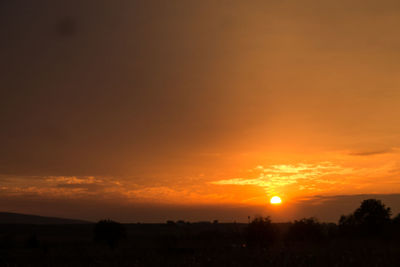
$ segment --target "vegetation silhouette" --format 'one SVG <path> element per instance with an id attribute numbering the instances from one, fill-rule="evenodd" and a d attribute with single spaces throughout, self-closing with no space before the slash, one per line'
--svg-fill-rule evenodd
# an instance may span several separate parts
<path id="1" fill-rule="evenodd" d="M 312 217 L 285 223 L 275 223 L 268 217 L 255 217 L 247 223 L 231 223 L 207 221 L 200 222 L 172 221 L 156 224 L 139 223 L 123 224 L 109 220 L 102 220 L 95 224 L 44 224 L 40 225 L 30 224 L 0 224 L 0 266 L 400 266 L 400 246 L 398 242 L 400 235 L 400 215 L 391 217 L 391 210 L 380 201 L 375 199 L 366 199 L 351 214 L 341 217 L 337 223 L 323 223 Z M 94 241 L 101 244 L 96 246 Z"/>
<path id="2" fill-rule="evenodd" d="M 400 226 L 400 213 L 392 219 L 392 223 L 395 225 L 396 225 Z"/>
<path id="3" fill-rule="evenodd" d="M 400 237 L 400 213 L 394 217 L 391 222 L 390 233 L 390 237 L 391 235 L 392 239 L 398 240 Z"/>
<path id="4" fill-rule="evenodd" d="M 290 227 L 285 237 L 286 241 L 293 242 L 318 242 L 322 241 L 325 237 L 323 229 L 323 224 L 319 223 L 317 219 L 313 217 L 309 218 L 304 218 L 300 220 L 296 220 Z"/>
<path id="5" fill-rule="evenodd" d="M 5 233 L 5 234 L 1 236 L 0 241 L 0 249 L 11 249 L 15 247 L 15 242 L 16 244 L 15 236 L 11 233 Z"/>
<path id="6" fill-rule="evenodd" d="M 127 236 L 125 227 L 121 224 L 117 222 L 107 219 L 106 220 L 102 220 L 96 223 L 95 227 L 94 228 L 94 241 L 100 243 L 106 243 L 111 249 L 115 249 L 118 245 L 121 240 Z"/>
<path id="7" fill-rule="evenodd" d="M 278 237 L 278 230 L 276 226 L 271 221 L 270 217 L 263 217 L 255 217 L 249 224 L 247 228 L 246 237 L 246 242 L 248 247 L 265 248 L 269 247 L 275 243 Z"/>
<path id="8" fill-rule="evenodd" d="M 348 235 L 355 236 L 353 235 L 364 236 L 378 236 L 384 234 L 385 229 L 388 229 L 391 223 L 391 209 L 383 204 L 380 200 L 372 199 L 367 199 L 362 202 L 359 208 L 356 209 L 353 213 L 346 216 L 342 215 L 339 220 L 339 228 L 340 232 L 344 235 Z"/>
<path id="9" fill-rule="evenodd" d="M 29 248 L 38 248 L 40 244 L 39 240 L 36 234 L 34 233 L 30 235 L 26 241 L 26 247 Z"/>

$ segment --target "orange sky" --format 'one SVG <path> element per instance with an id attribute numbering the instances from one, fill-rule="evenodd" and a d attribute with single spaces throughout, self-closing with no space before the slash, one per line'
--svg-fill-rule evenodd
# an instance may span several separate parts
<path id="1" fill-rule="evenodd" d="M 0 119 L 2 126 L 0 133 L 0 210 L 95 219 L 112 216 L 125 221 L 161 221 L 168 218 L 213 219 L 220 215 L 221 219 L 243 221 L 255 213 L 271 214 L 281 221 L 309 215 L 331 220 L 356 208 L 363 195 L 375 194 L 388 201 L 395 211 L 400 211 L 399 157 L 400 139 L 400 106 L 399 50 L 400 4 L 396 1 L 301 1 L 159 1 L 83 1 L 63 1 L 40 0 L 33 2 L 4 1 L 0 6 L 0 33 L 6 41 L 0 43 Z M 271 208 L 267 202 L 272 195 L 280 195 L 284 202 L 280 207 Z M 95 208 L 100 202 L 105 208 L 103 213 Z M 171 211 L 158 216 L 162 209 Z M 329 206 L 330 212 L 320 211 Z"/>

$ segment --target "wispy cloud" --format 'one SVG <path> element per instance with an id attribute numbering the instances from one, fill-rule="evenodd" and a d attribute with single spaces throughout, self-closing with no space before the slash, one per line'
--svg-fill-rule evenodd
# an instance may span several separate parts
<path id="1" fill-rule="evenodd" d="M 354 193 L 359 192 L 377 193 L 382 191 L 381 188 L 384 184 L 386 189 L 389 188 L 395 189 L 395 187 L 389 187 L 388 184 L 397 185 L 393 172 L 397 166 L 394 162 L 384 163 L 379 166 L 368 166 L 365 162 L 361 165 L 355 165 L 351 167 L 326 161 L 313 164 L 302 163 L 264 166 L 260 165 L 252 169 L 248 170 L 249 176 L 213 181 L 212 184 L 219 185 L 248 185 L 257 186 L 263 188 L 268 195 L 284 193 L 291 196 L 323 194 L 335 194 L 350 191 Z"/>
<path id="2" fill-rule="evenodd" d="M 249 171 L 258 173 L 258 177 L 252 178 L 240 178 L 226 179 L 212 182 L 212 184 L 221 185 L 255 185 L 264 188 L 267 194 L 274 194 L 281 191 L 285 188 L 292 185 L 297 185 L 298 190 L 317 190 L 317 184 L 323 184 L 332 185 L 340 182 L 329 178 L 329 175 L 336 174 L 341 174 L 341 175 L 352 172 L 352 168 L 346 168 L 327 162 L 323 162 L 318 164 L 308 164 L 278 165 L 273 165 L 265 167 L 260 165 Z"/>
<path id="3" fill-rule="evenodd" d="M 26 196 L 38 196 L 43 198 L 88 199 L 103 199 L 128 203 L 144 202 L 149 203 L 192 203 L 202 204 L 207 203 L 252 204 L 262 205 L 267 201 L 266 197 L 275 194 L 282 196 L 285 200 L 293 202 L 297 199 L 311 197 L 317 195 L 376 194 L 390 194 L 400 192 L 400 182 L 398 178 L 400 173 L 400 165 L 396 153 L 384 153 L 379 156 L 367 157 L 354 157 L 347 151 L 341 151 L 340 154 L 324 155 L 319 157 L 330 160 L 320 161 L 306 159 L 302 162 L 292 160 L 283 164 L 256 164 L 262 160 L 255 160 L 252 168 L 243 168 L 235 172 L 224 172 L 213 174 L 199 172 L 195 175 L 175 176 L 167 176 L 162 179 L 121 177 L 85 176 L 14 176 L 0 175 L 0 196 L 12 196 L 24 198 Z"/>
<path id="4" fill-rule="evenodd" d="M 358 151 L 350 152 L 349 155 L 354 156 L 371 156 L 385 154 L 394 152 L 394 150 L 392 149 L 385 149 L 381 150 L 374 150 L 362 151 Z"/>
<path id="5" fill-rule="evenodd" d="M 224 197 L 214 192 L 209 192 L 203 183 L 189 186 L 184 183 L 182 184 L 168 185 L 160 183 L 150 184 L 142 184 L 132 183 L 129 178 L 82 176 L 61 176 L 39 177 L 15 176 L 0 176 L 1 185 L 0 186 L 0 197 L 8 197 L 10 196 L 23 198 L 27 196 L 44 198 L 85 199 L 107 199 L 113 201 L 118 200 L 127 203 L 135 202 L 158 203 L 178 203 L 182 204 L 195 203 L 212 203 L 215 199 L 219 203 L 224 202 Z"/>
<path id="6" fill-rule="evenodd" d="M 0 194 L 3 195 L 14 196 L 35 195 L 47 197 L 74 197 L 72 198 L 86 197 L 102 193 L 108 189 L 119 187 L 117 183 L 112 178 L 106 178 L 87 176 L 89 177 L 83 176 L 82 177 L 70 176 L 28 177 L 30 176 L 1 176 L 2 185 L 0 188 Z"/>

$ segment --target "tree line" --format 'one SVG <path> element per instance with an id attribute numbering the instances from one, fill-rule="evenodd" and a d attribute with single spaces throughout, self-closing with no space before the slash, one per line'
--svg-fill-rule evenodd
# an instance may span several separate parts
<path id="1" fill-rule="evenodd" d="M 392 213 L 391 208 L 386 206 L 382 201 L 375 199 L 368 199 L 363 201 L 360 206 L 353 212 L 347 215 L 343 215 L 339 218 L 338 223 L 321 223 L 315 218 L 304 218 L 290 223 L 284 231 L 271 221 L 270 217 L 258 217 L 252 220 L 249 224 L 246 234 L 247 245 L 251 247 L 268 247 L 279 241 L 287 243 L 312 242 L 323 242 L 338 238 L 345 239 L 378 239 L 394 239 L 400 237 L 400 214 L 392 218 Z"/>
<path id="2" fill-rule="evenodd" d="M 305 218 L 286 224 L 279 224 L 273 223 L 269 217 L 256 217 L 249 223 L 244 232 L 245 247 L 269 247 L 279 242 L 283 242 L 287 244 L 296 244 L 300 242 L 311 242 L 315 243 L 328 241 L 337 238 L 383 238 L 388 239 L 400 237 L 400 214 L 392 218 L 392 213 L 391 208 L 387 207 L 382 201 L 375 199 L 369 199 L 362 201 L 360 206 L 353 212 L 347 215 L 343 215 L 339 218 L 338 223 L 321 223 L 315 218 Z M 94 241 L 107 244 L 114 249 L 122 239 L 126 238 L 126 231 L 123 225 L 111 220 L 101 220 L 94 226 Z M 171 222 L 166 223 L 171 225 Z"/>

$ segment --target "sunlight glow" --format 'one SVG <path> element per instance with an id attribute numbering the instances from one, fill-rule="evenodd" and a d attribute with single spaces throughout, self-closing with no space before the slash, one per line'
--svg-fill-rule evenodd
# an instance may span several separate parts
<path id="1" fill-rule="evenodd" d="M 281 204 L 282 202 L 281 198 L 279 196 L 275 196 L 270 199 L 270 203 L 275 205 L 277 204 Z"/>

